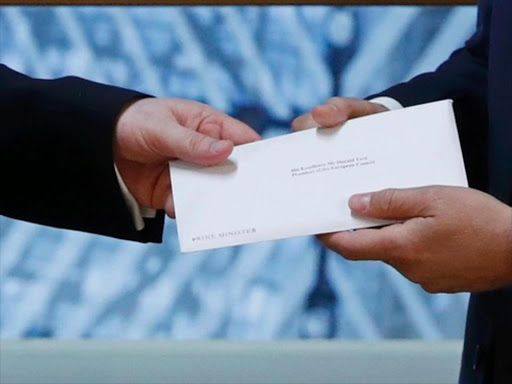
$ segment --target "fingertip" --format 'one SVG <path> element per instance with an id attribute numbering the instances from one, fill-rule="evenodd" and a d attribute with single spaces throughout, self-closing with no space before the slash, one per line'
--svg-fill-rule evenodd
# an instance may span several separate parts
<path id="1" fill-rule="evenodd" d="M 261 137 L 254 129 L 244 122 L 234 118 L 228 115 L 228 119 L 223 123 L 223 137 L 232 141 L 234 145 L 239 145 L 248 143 L 256 141 L 261 139 Z"/>
<path id="2" fill-rule="evenodd" d="M 254 131 L 253 130 L 254 134 L 254 140 L 251 141 L 258 141 L 262 139 L 262 137 L 258 132 Z"/>
<path id="3" fill-rule="evenodd" d="M 254 130 L 251 128 L 247 128 L 251 131 L 248 131 L 247 135 L 245 135 L 244 140 L 241 140 L 238 144 L 237 142 L 238 145 L 243 144 L 245 144 L 261 140 L 261 136 Z"/>
<path id="4" fill-rule="evenodd" d="M 366 211 L 369 207 L 371 199 L 371 194 L 357 194 L 350 197 L 348 202 L 349 208 L 353 211 L 358 213 L 362 213 Z"/>
<path id="5" fill-rule="evenodd" d="M 197 163 L 209 166 L 217 165 L 225 161 L 231 154 L 234 148 L 233 142 L 228 140 L 222 140 L 212 144 L 210 152 L 204 156 L 196 160 Z"/>
<path id="6" fill-rule="evenodd" d="M 176 216 L 173 199 L 171 195 L 170 194 L 166 201 L 165 206 L 164 208 L 165 212 L 169 218 L 174 219 L 176 218 Z"/>
<path id="7" fill-rule="evenodd" d="M 317 239 L 325 245 L 328 240 L 330 233 L 325 233 L 327 234 L 320 234 L 316 235 Z"/>
<path id="8" fill-rule="evenodd" d="M 217 155 L 229 155 L 232 151 L 234 147 L 234 145 L 232 141 L 228 140 L 215 140 L 210 146 L 210 150 L 212 154 Z"/>
<path id="9" fill-rule="evenodd" d="M 176 219 L 175 212 L 174 210 L 170 211 L 166 209 L 165 211 L 167 216 L 172 219 Z"/>
<path id="10" fill-rule="evenodd" d="M 328 105 L 317 105 L 319 106 L 315 106 L 311 111 L 312 117 L 316 119 L 315 120 L 318 118 L 323 119 L 327 115 L 330 113 L 330 109 Z"/>
<path id="11" fill-rule="evenodd" d="M 302 121 L 305 118 L 301 115 L 293 119 L 292 123 L 291 124 L 291 128 L 293 132 L 299 131 L 304 128 L 303 127 Z"/>
<path id="12" fill-rule="evenodd" d="M 304 129 L 306 129 L 305 122 L 308 118 L 307 115 L 303 115 L 296 117 L 292 122 L 292 131 L 295 132 L 300 131 Z"/>
<path id="13" fill-rule="evenodd" d="M 325 127 L 333 127 L 341 124 L 347 121 L 347 114 L 340 112 L 339 108 L 332 104 L 326 104 L 314 107 L 311 113 L 313 118 L 320 126 Z"/>
<path id="14" fill-rule="evenodd" d="M 205 136 L 204 137 L 201 142 L 194 147 L 194 144 L 189 146 L 184 150 L 175 154 L 177 158 L 199 165 L 208 166 L 218 164 L 227 159 L 232 152 L 234 147 L 233 141 L 227 140 L 218 140 Z"/>
<path id="15" fill-rule="evenodd" d="M 298 116 L 297 118 L 293 119 L 292 123 L 291 124 L 291 129 L 294 133 L 295 132 L 300 130 L 300 120 Z"/>
<path id="16" fill-rule="evenodd" d="M 318 239 L 327 247 L 338 254 L 342 254 L 345 250 L 346 232 L 332 232 L 334 233 L 329 233 L 318 235 Z"/>

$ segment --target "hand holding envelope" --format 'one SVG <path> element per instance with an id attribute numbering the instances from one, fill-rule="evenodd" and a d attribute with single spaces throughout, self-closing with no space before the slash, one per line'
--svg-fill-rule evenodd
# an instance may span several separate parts
<path id="1" fill-rule="evenodd" d="M 352 196 L 348 202 L 352 211 L 356 216 L 378 219 L 396 219 L 404 222 L 379 229 L 364 229 L 353 232 L 338 232 L 317 236 L 326 246 L 350 260 L 379 260 L 391 265 L 410 280 L 420 285 L 430 293 L 492 290 L 512 283 L 512 208 L 489 195 L 472 189 L 442 186 L 428 186 L 419 188 L 399 189 L 387 189 L 373 193 Z M 378 112 L 379 106 L 363 100 L 332 98 L 325 105 L 314 108 L 311 112 L 296 119 L 293 125 L 294 130 L 303 130 L 316 125 L 329 126 L 344 123 L 347 119 L 366 113 Z"/>
<path id="2" fill-rule="evenodd" d="M 236 147 L 227 162 L 213 167 L 196 166 L 182 161 L 171 162 L 175 209 L 181 250 L 187 252 L 289 237 L 333 232 L 388 224 L 396 220 L 357 217 L 353 215 L 348 205 L 349 197 L 355 194 L 389 188 L 408 188 L 435 184 L 463 186 L 467 184 L 451 101 L 443 101 L 350 120 L 341 128 L 313 129 Z"/>

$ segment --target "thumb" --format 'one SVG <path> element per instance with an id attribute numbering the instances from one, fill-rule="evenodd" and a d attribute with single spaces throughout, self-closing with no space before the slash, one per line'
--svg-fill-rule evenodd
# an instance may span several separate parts
<path id="1" fill-rule="evenodd" d="M 424 217 L 428 216 L 428 199 L 424 188 L 413 188 L 409 189 L 387 189 L 377 192 L 353 195 L 349 200 L 349 205 L 353 213 L 364 217 L 380 219 L 400 220 L 404 220 L 416 217 Z"/>
<path id="2" fill-rule="evenodd" d="M 219 140 L 190 129 L 177 125 L 163 138 L 166 155 L 201 165 L 210 165 L 217 164 L 227 159 L 233 149 L 233 142 L 226 140 Z"/>

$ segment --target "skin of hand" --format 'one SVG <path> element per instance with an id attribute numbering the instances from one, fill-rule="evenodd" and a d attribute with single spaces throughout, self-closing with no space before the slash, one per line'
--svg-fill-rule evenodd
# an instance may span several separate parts
<path id="1" fill-rule="evenodd" d="M 377 192 L 352 196 L 349 202 L 353 214 L 363 217 L 406 221 L 378 229 L 369 229 L 320 235 L 320 239 L 326 246 L 350 260 L 379 260 L 388 263 L 410 280 L 421 285 L 427 292 L 434 293 L 474 292 L 490 290 L 512 284 L 512 208 L 489 195 L 473 189 L 457 187 L 435 186 L 407 189 L 388 189 Z"/>
<path id="2" fill-rule="evenodd" d="M 389 189 L 377 192 L 352 196 L 349 205 L 354 215 L 371 218 L 397 220 L 404 222 L 382 228 L 325 234 L 317 236 L 326 246 L 350 260 L 380 260 L 392 266 L 408 279 L 421 285 L 427 292 L 434 293 L 475 292 L 494 289 L 512 284 L 512 208 L 489 195 L 472 189 L 455 187 L 429 186 L 410 189 Z M 292 126 L 295 131 L 321 126 L 326 127 L 337 126 L 352 118 L 385 111 L 386 107 L 363 100 L 333 98 L 310 112 L 295 119 Z"/>
<path id="3" fill-rule="evenodd" d="M 334 97 L 326 101 L 323 105 L 316 106 L 309 112 L 294 119 L 292 123 L 292 131 L 298 131 L 318 127 L 335 127 L 341 125 L 350 119 L 387 111 L 389 110 L 380 104 L 358 99 L 348 98 Z"/>
<path id="4" fill-rule="evenodd" d="M 121 112 L 116 125 L 114 143 L 114 161 L 121 176 L 129 191 L 141 206 L 156 209 L 164 209 L 170 217 L 175 217 L 168 162 L 174 159 L 181 159 L 202 165 L 214 165 L 224 162 L 231 153 L 234 146 L 259 140 L 260 136 L 247 125 L 209 106 L 198 102 L 180 99 L 144 98 L 132 102 Z"/>

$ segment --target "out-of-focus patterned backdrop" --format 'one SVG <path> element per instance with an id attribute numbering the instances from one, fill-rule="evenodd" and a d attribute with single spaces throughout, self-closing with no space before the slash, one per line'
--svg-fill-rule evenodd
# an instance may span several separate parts
<path id="1" fill-rule="evenodd" d="M 383 263 L 349 263 L 322 249 L 313 238 L 301 238 L 185 255 L 179 255 L 174 222 L 167 219 L 163 245 L 144 245 L 74 232 L 57 230 L 0 217 L 0 337 L 5 338 L 44 337 L 67 338 L 225 338 L 250 339 L 301 338 L 354 338 L 358 339 L 409 338 L 434 339 L 462 337 L 467 295 L 428 295 Z M 0 61 L 20 71 L 36 77 L 51 78 L 72 74 L 111 84 L 134 88 L 159 96 L 191 98 L 209 103 L 251 124 L 266 137 L 287 132 L 292 118 L 333 95 L 363 96 L 437 66 L 455 48 L 462 44 L 475 27 L 475 7 L 334 7 L 321 6 L 269 7 L 201 7 L 0 7 Z"/>

